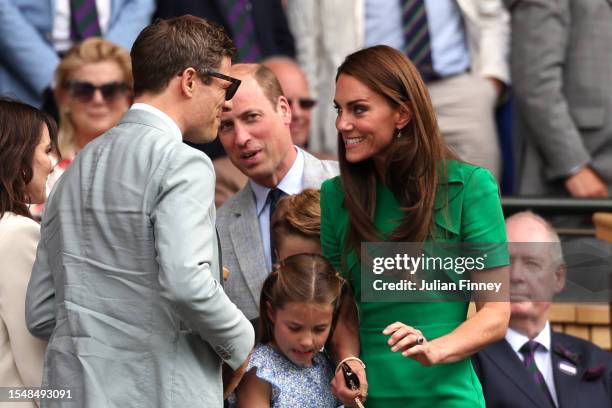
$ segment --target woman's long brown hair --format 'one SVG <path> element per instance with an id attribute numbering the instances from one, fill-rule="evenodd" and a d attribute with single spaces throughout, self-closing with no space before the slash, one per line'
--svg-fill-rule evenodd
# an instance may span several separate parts
<path id="1" fill-rule="evenodd" d="M 392 108 L 404 107 L 412 113 L 412 118 L 401 131 L 400 137 L 393 137 L 392 151 L 383 180 L 377 180 L 377 175 L 372 158 L 356 163 L 348 163 L 343 138 L 338 133 L 338 147 L 341 179 L 345 195 L 344 205 L 349 213 L 350 223 L 346 250 L 354 249 L 359 254 L 361 241 L 374 242 L 384 240 L 393 241 L 422 242 L 428 237 L 433 221 L 433 213 L 438 179 L 445 176 L 446 172 L 443 159 L 456 157 L 444 144 L 427 88 L 416 68 L 402 53 L 391 47 L 380 45 L 361 50 L 349 55 L 338 69 L 336 79 L 341 75 L 348 75 L 358 80 L 375 92 L 384 97 Z M 404 215 L 398 227 L 387 237 L 381 237 L 373 222 L 376 206 L 376 181 L 386 184 L 400 203 Z"/>
<path id="2" fill-rule="evenodd" d="M 33 177 L 33 162 L 34 152 L 40 141 L 43 126 L 47 127 L 51 141 L 52 147 L 57 153 L 57 126 L 54 120 L 46 114 L 27 104 L 5 98 L 0 98 L 0 219 L 6 211 L 31 218 L 30 212 L 28 208 L 29 199 L 26 188 Z"/>

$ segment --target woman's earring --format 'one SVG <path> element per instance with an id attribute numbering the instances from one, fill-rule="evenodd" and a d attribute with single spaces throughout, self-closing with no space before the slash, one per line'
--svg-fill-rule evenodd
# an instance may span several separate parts
<path id="1" fill-rule="evenodd" d="M 396 129 L 395 137 L 398 139 L 402 137 L 403 137 L 402 130 L 398 128 L 399 129 Z"/>

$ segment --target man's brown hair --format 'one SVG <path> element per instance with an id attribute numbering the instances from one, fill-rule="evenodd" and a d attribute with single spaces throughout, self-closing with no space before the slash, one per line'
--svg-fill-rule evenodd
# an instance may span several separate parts
<path id="1" fill-rule="evenodd" d="M 203 19 L 189 15 L 164 20 L 157 20 L 142 31 L 134 43 L 130 54 L 132 59 L 132 69 L 134 81 L 134 94 L 138 96 L 146 92 L 159 93 L 166 87 L 172 78 L 191 66 L 207 85 L 211 79 L 206 72 L 217 69 L 220 65 L 223 57 L 233 57 L 236 50 L 230 38 L 226 35 L 221 26 Z"/>

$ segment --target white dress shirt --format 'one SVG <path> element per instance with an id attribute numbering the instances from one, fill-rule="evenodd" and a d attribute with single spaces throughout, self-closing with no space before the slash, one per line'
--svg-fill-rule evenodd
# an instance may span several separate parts
<path id="1" fill-rule="evenodd" d="M 549 323 L 547 321 L 544 329 L 532 340 L 534 340 L 544 347 L 538 347 L 535 353 L 535 360 L 537 368 L 541 373 L 544 379 L 556 406 L 558 406 L 558 403 L 556 391 L 554 383 L 552 362 L 551 353 L 551 331 Z M 510 328 L 508 328 L 505 338 L 521 361 L 524 361 L 524 355 L 519 351 L 526 342 L 530 340 L 528 337 Z"/>
<path id="2" fill-rule="evenodd" d="M 252 180 L 248 180 L 255 196 L 256 209 L 267 268 L 270 272 L 272 268 L 270 241 L 270 207 L 267 199 L 270 188 L 259 185 Z M 296 159 L 287 173 L 276 187 L 289 195 L 299 194 L 303 189 L 304 159 L 302 150 L 294 146 L 297 151 Z"/>

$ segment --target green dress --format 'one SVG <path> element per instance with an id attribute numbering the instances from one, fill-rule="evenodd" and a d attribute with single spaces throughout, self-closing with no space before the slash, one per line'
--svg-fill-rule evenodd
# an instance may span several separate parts
<path id="1" fill-rule="evenodd" d="M 422 330 L 428 341 L 446 334 L 465 321 L 468 307 L 467 302 L 409 302 L 397 303 L 361 301 L 360 264 L 355 252 L 343 253 L 349 222 L 348 213 L 342 206 L 344 197 L 340 177 L 325 181 L 321 188 L 321 241 L 323 253 L 350 281 L 354 290 L 358 306 L 360 321 L 359 333 L 361 346 L 361 357 L 367 368 L 369 391 L 366 407 L 485 407 L 482 389 L 469 358 L 458 362 L 427 367 L 398 353 L 392 353 L 387 343 L 388 337 L 381 333 L 384 328 L 397 320 Z M 434 236 L 446 236 L 443 242 L 468 242 L 483 243 L 506 242 L 505 226 L 496 181 L 487 170 L 459 162 L 448 160 L 446 181 L 438 184 L 434 215 Z M 399 204 L 390 190 L 381 184 L 377 185 L 377 198 L 374 223 L 383 236 L 396 228 L 402 216 Z M 503 251 L 487 258 L 486 269 L 509 264 L 507 251 L 503 245 Z"/>

